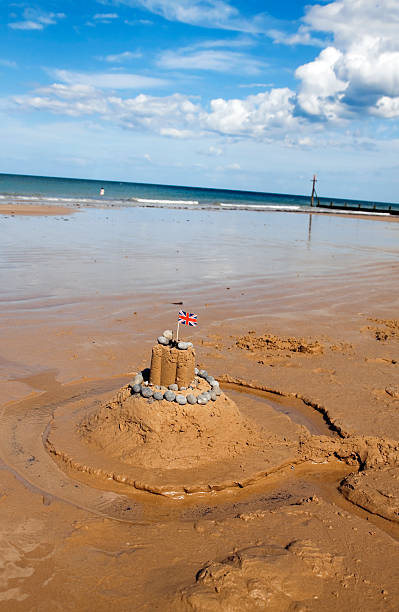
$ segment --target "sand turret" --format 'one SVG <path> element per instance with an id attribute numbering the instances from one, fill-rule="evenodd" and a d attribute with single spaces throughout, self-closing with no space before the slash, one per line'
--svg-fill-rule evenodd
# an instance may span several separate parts
<path id="1" fill-rule="evenodd" d="M 194 380 L 195 372 L 195 352 L 191 343 L 187 342 L 178 342 L 173 340 L 168 330 L 163 335 L 159 337 L 157 345 L 153 346 L 152 353 L 150 375 L 150 384 L 157 386 L 163 386 L 167 387 L 176 383 L 179 389 L 189 387 Z"/>

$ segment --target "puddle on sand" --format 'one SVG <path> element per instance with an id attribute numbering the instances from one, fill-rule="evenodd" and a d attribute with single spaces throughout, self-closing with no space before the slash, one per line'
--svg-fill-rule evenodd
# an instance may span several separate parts
<path id="1" fill-rule="evenodd" d="M 295 398 L 288 398 L 269 392 L 239 385 L 234 383 L 222 383 L 221 387 L 228 392 L 229 396 L 233 400 L 240 405 L 240 409 L 255 420 L 261 419 L 261 412 L 264 405 L 265 401 L 277 411 L 289 417 L 292 422 L 298 425 L 302 425 L 313 435 L 337 436 L 336 432 L 326 421 L 322 414 L 312 408 L 299 399 Z M 252 406 L 251 410 L 245 411 L 245 398 L 250 399 Z"/>

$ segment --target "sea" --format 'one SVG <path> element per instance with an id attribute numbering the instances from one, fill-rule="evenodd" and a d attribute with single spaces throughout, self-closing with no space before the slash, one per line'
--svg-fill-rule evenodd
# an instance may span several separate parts
<path id="1" fill-rule="evenodd" d="M 91 207 L 144 207 L 189 209 L 193 208 L 226 210 L 239 209 L 258 211 L 315 212 L 315 208 L 310 207 L 310 196 L 236 190 L 126 182 L 9 174 L 0 174 L 0 203 L 16 205 L 20 203 L 26 204 L 55 205 Z M 321 208 L 316 212 L 334 212 L 334 206 L 341 215 L 342 209 L 348 206 L 350 214 L 354 214 L 353 208 L 361 208 L 357 214 L 363 215 L 372 214 L 374 208 L 386 215 L 399 213 L 399 203 L 374 202 L 370 201 L 320 197 L 318 200 L 321 205 L 330 206 L 329 210 Z"/>

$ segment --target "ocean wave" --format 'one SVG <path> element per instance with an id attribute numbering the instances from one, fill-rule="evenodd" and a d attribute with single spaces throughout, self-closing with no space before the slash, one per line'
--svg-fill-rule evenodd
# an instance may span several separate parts
<path id="1" fill-rule="evenodd" d="M 99 204 L 106 205 L 113 202 L 122 203 L 127 202 L 124 200 L 112 200 L 96 198 L 85 198 L 77 196 L 71 197 L 39 196 L 26 196 L 10 194 L 11 195 L 0 195 L 0 199 L 5 200 L 11 203 L 25 202 L 36 203 L 56 203 L 68 205 L 69 204 Z"/>
<path id="2" fill-rule="evenodd" d="M 195 200 L 175 200 L 155 199 L 135 198 L 131 198 L 135 201 L 140 203 L 163 204 L 177 204 L 181 205 L 188 204 L 199 204 L 199 201 Z"/>
<path id="3" fill-rule="evenodd" d="M 338 214 L 340 215 L 345 214 L 352 215 L 375 216 L 391 216 L 389 212 L 373 211 L 374 210 L 367 211 L 351 210 L 347 210 L 343 208 L 340 209 L 332 207 L 328 207 L 324 209 L 317 207 L 310 209 L 310 212 L 321 214 Z"/>
<path id="4" fill-rule="evenodd" d="M 287 211 L 302 210 L 305 208 L 302 206 L 288 205 L 266 204 L 244 204 L 226 203 L 220 202 L 220 206 L 227 208 L 235 209 L 239 209 L 239 208 L 247 210 L 266 210 Z"/>

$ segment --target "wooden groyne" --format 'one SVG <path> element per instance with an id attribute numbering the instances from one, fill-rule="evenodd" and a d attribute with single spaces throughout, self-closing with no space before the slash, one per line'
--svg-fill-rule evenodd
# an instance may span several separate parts
<path id="1" fill-rule="evenodd" d="M 399 208 L 394 208 L 390 205 L 386 208 L 379 207 L 375 202 L 372 206 L 362 206 L 360 203 L 356 205 L 345 202 L 342 204 L 333 203 L 332 201 L 329 203 L 322 203 L 318 200 L 314 206 L 315 208 L 332 209 L 335 211 L 348 211 L 365 212 L 375 214 L 382 214 L 399 215 Z"/>
<path id="2" fill-rule="evenodd" d="M 365 206 L 361 203 L 356 204 L 352 202 L 348 204 L 347 202 L 339 203 L 333 201 L 320 203 L 320 199 L 316 191 L 317 178 L 314 174 L 312 181 L 312 190 L 310 200 L 310 206 L 312 207 L 326 209 L 331 209 L 335 211 L 348 211 L 370 213 L 370 214 L 399 215 L 399 206 L 395 209 L 391 204 L 384 208 L 379 204 L 370 202 L 370 206 Z"/>

